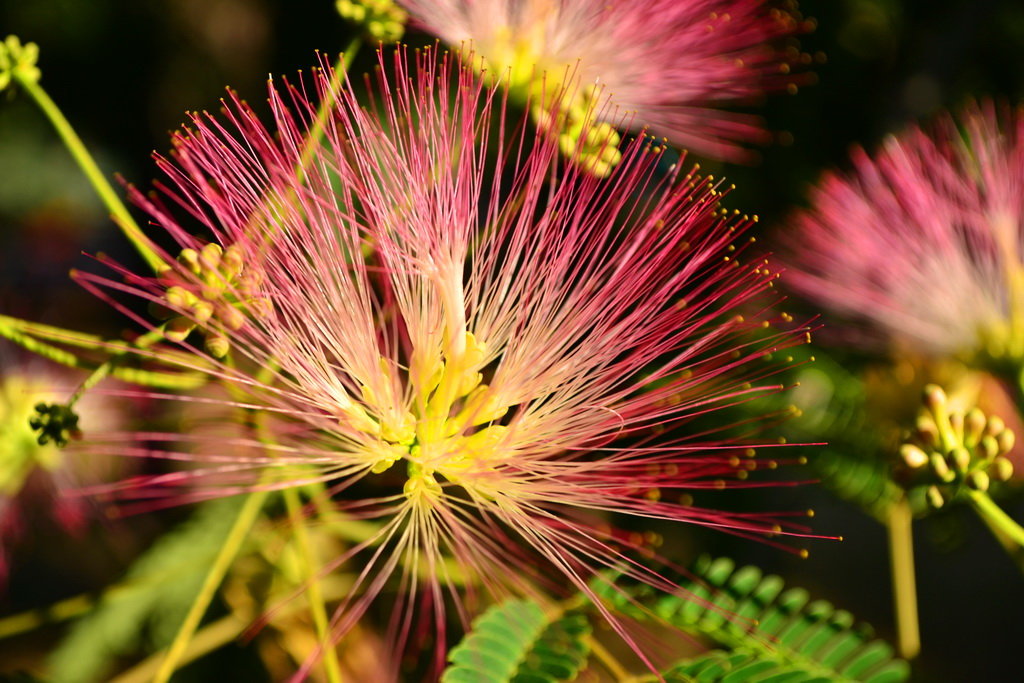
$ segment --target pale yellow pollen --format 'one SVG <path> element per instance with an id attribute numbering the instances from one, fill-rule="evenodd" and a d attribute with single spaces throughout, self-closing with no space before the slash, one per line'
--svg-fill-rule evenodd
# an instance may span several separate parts
<path id="1" fill-rule="evenodd" d="M 442 494 L 441 487 L 434 477 L 432 472 L 413 466 L 410 469 L 409 477 L 404 486 L 403 491 L 407 498 L 416 503 L 426 503 Z"/>
<path id="2" fill-rule="evenodd" d="M 415 504 L 428 504 L 443 493 L 436 475 L 462 486 L 476 496 L 492 497 L 498 493 L 478 475 L 493 471 L 508 448 L 510 427 L 491 423 L 503 417 L 510 408 L 498 389 L 483 384 L 483 370 L 489 361 L 488 345 L 467 328 L 465 293 L 461 279 L 461 269 L 449 264 L 448 268 L 438 268 L 431 276 L 444 325 L 443 333 L 425 335 L 411 353 L 407 373 L 410 392 L 399 399 L 396 394 L 399 384 L 394 361 L 382 357 L 372 385 L 360 384 L 362 403 L 355 402 L 340 387 L 336 395 L 339 411 L 346 423 L 367 436 L 360 449 L 371 472 L 382 473 L 402 460 L 407 460 L 408 476 L 404 489 L 407 498 Z"/>
<path id="3" fill-rule="evenodd" d="M 599 177 L 606 177 L 621 160 L 619 133 L 609 123 L 597 121 L 597 113 L 606 100 L 602 85 L 594 83 L 584 86 L 573 80 L 580 68 L 578 64 L 550 59 L 553 27 L 558 21 L 559 5 L 548 0 L 532 0 L 518 10 L 516 26 L 503 25 L 494 29 L 491 40 L 479 46 L 482 54 L 481 66 L 490 82 L 505 84 L 514 99 L 531 103 L 531 112 L 539 128 L 551 134 L 558 142 L 560 150 L 586 172 Z"/>
<path id="4" fill-rule="evenodd" d="M 992 356 L 1024 357 L 1024 265 L 1020 248 L 1019 226 L 1008 209 L 994 213 L 990 218 L 991 231 L 995 239 L 999 253 L 1003 277 L 1007 293 L 1006 307 L 1007 317 L 1004 322 L 996 322 L 990 325 L 988 329 L 981 330 L 982 342 Z"/>

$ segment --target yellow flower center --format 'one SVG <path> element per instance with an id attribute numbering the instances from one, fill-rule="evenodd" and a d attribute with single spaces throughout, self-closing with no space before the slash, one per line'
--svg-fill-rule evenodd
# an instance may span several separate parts
<path id="1" fill-rule="evenodd" d="M 361 453 L 374 473 L 383 473 L 402 459 L 408 462 L 409 476 L 404 493 L 411 499 L 430 498 L 441 491 L 435 475 L 440 474 L 448 481 L 471 486 L 473 473 L 491 470 L 506 448 L 507 427 L 490 423 L 503 417 L 510 407 L 493 388 L 483 383 L 482 370 L 488 361 L 487 345 L 466 329 L 465 302 L 460 269 L 451 268 L 436 274 L 434 280 L 445 321 L 443 344 L 432 346 L 425 340 L 412 354 L 408 369 L 409 399 L 402 402 L 403 408 L 396 409 L 392 396 L 377 395 L 369 386 L 362 386 L 362 402 L 339 397 L 338 406 L 348 425 L 365 433 Z M 381 387 L 395 387 L 391 361 L 380 358 Z"/>
<path id="2" fill-rule="evenodd" d="M 493 42 L 486 49 L 481 67 L 492 84 L 504 83 L 514 100 L 531 103 L 531 113 L 539 128 L 556 137 L 563 155 L 573 159 L 585 171 L 598 177 L 607 177 L 622 158 L 618 148 L 622 138 L 609 123 L 596 121 L 599 110 L 604 103 L 603 87 L 597 84 L 581 85 L 578 81 L 579 64 L 553 62 L 547 58 L 547 20 L 554 11 L 549 2 L 535 2 L 525 11 L 535 20 L 522 22 L 516 29 L 506 26 L 496 29 Z"/>
<path id="3" fill-rule="evenodd" d="M 1006 319 L 992 325 L 987 329 L 981 331 L 982 344 L 989 355 L 995 358 L 1024 359 L 1024 260 L 1020 251 L 1019 240 L 1019 227 L 1016 221 L 1008 211 L 993 216 L 991 220 L 992 232 L 995 239 L 1007 294 L 1006 304 L 1008 311 Z"/>

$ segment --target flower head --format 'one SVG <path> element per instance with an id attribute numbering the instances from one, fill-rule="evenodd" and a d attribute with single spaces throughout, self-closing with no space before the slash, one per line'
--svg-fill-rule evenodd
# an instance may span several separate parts
<path id="1" fill-rule="evenodd" d="M 341 16 L 361 26 L 366 34 L 372 38 L 383 43 L 394 43 L 400 40 L 404 31 L 407 13 L 395 4 L 394 0 L 336 0 L 336 8 Z"/>
<path id="2" fill-rule="evenodd" d="M 618 126 L 622 114 L 630 116 L 629 124 L 706 155 L 733 160 L 746 156 L 741 144 L 762 139 L 764 134 L 756 117 L 722 111 L 721 105 L 749 101 L 768 90 L 785 87 L 795 50 L 785 53 L 772 43 L 807 28 L 796 14 L 764 0 L 522 0 L 402 0 L 413 20 L 454 47 L 471 48 L 491 78 L 505 82 L 517 99 L 530 101 L 542 126 L 553 126 L 573 143 L 596 146 L 603 140 L 612 148 L 619 142 L 608 126 L 590 125 L 587 130 L 594 139 L 580 141 L 578 127 L 588 118 Z M 614 165 L 615 159 L 605 152 L 604 165 Z M 597 175 L 606 175 L 605 166 L 599 165 Z"/>
<path id="3" fill-rule="evenodd" d="M 855 150 L 851 172 L 827 174 L 811 195 L 811 208 L 795 218 L 793 269 L 786 280 L 810 298 L 849 316 L 872 323 L 878 337 L 937 355 L 990 355 L 1024 360 L 1024 114 L 987 103 L 968 107 L 957 119 L 942 117 L 930 131 L 914 128 L 889 139 L 874 156 Z"/>
<path id="4" fill-rule="evenodd" d="M 352 91 L 331 92 L 329 74 L 318 73 L 314 86 L 334 108 L 319 145 L 308 131 L 314 108 L 299 88 L 269 91 L 275 126 L 269 131 L 237 97 L 225 107 L 227 122 L 201 114 L 177 137 L 173 160 L 159 159 L 173 186 L 165 193 L 201 222 L 218 247 L 210 250 L 160 202 L 135 191 L 135 199 L 188 253 L 172 275 L 122 280 L 82 274 L 83 283 L 135 293 L 223 336 L 227 343 L 196 363 L 233 392 L 223 404 L 242 410 L 252 435 L 224 440 L 193 468 L 124 485 L 123 495 L 167 501 L 252 490 L 323 483 L 343 513 L 379 524 L 370 536 L 339 560 L 365 558 L 355 589 L 334 622 L 337 633 L 346 632 L 393 574 L 406 594 L 423 590 L 434 606 L 440 631 L 444 584 L 483 584 L 495 592 L 531 590 L 521 574 L 544 580 L 531 566 L 542 560 L 582 590 L 599 569 L 613 565 L 654 584 L 664 580 L 629 559 L 629 547 L 592 518 L 610 512 L 712 525 L 746 536 L 780 531 L 773 515 L 719 513 L 695 507 L 679 493 L 738 482 L 761 462 L 741 443 L 703 422 L 718 409 L 775 388 L 762 382 L 774 369 L 763 357 L 803 338 L 790 330 L 770 331 L 765 298 L 774 275 L 760 261 L 745 263 L 738 233 L 751 219 L 722 211 L 716 184 L 689 173 L 656 178 L 657 153 L 636 140 L 607 182 L 571 169 L 555 173 L 558 145 L 507 118 L 502 96 L 452 56 L 438 62 L 428 52 L 412 70 L 399 55 L 394 79 L 380 78 L 375 108 L 363 108 Z M 147 434 L 152 450 L 119 447 L 123 454 L 199 461 L 187 434 Z M 91 447 L 118 449 L 118 434 Z M 192 296 L 168 297 L 168 283 Z"/>
<path id="5" fill-rule="evenodd" d="M 941 507 L 965 487 L 985 492 L 992 481 L 1000 482 L 1009 480 L 1013 476 L 1014 466 L 1008 455 L 1014 450 L 1015 434 L 998 415 L 987 415 L 975 406 L 966 412 L 957 410 L 942 388 L 930 383 L 924 390 L 923 408 L 918 415 L 916 429 L 909 433 L 900 447 L 900 455 L 904 478 L 928 486 L 926 495 L 929 503 L 935 507 Z"/>

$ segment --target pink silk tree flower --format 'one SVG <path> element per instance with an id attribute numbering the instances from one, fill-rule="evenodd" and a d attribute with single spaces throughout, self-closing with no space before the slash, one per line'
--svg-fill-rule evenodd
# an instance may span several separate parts
<path id="1" fill-rule="evenodd" d="M 622 123 L 621 116 L 633 130 L 644 130 L 701 154 L 733 161 L 749 158 L 742 144 L 765 141 L 766 135 L 757 116 L 721 110 L 722 105 L 751 102 L 766 92 L 793 85 L 790 63 L 802 56 L 794 47 L 779 49 L 780 40 L 808 30 L 811 23 L 799 18 L 792 4 L 763 0 L 461 0 L 400 0 L 415 23 L 457 49 L 471 50 L 485 73 L 508 86 L 516 100 L 530 101 L 539 124 L 556 129 L 565 146 L 597 147 L 591 171 L 603 176 L 615 162 L 614 148 L 620 140 L 611 128 Z M 590 140 L 580 141 L 577 127 L 590 118 L 605 123 L 589 127 Z"/>
<path id="2" fill-rule="evenodd" d="M 231 393 L 218 401 L 247 415 L 251 431 L 197 448 L 190 433 L 145 434 L 151 448 L 126 447 L 115 433 L 89 447 L 192 463 L 188 469 L 125 482 L 116 493 L 155 506 L 255 490 L 323 484 L 339 510 L 354 519 L 371 520 L 377 530 L 336 561 L 358 566 L 355 587 L 333 618 L 334 635 L 341 638 L 390 580 L 397 588 L 397 640 L 408 638 L 415 594 L 431 605 L 436 642 L 443 647 L 446 600 L 465 618 L 465 598 L 480 585 L 497 595 L 536 592 L 535 584 L 589 591 L 587 582 L 608 566 L 655 585 L 671 588 L 656 572 L 629 558 L 637 548 L 601 520 L 608 513 L 713 526 L 744 536 L 771 536 L 793 527 L 783 514 L 724 513 L 696 507 L 681 494 L 739 484 L 761 461 L 748 450 L 757 425 L 712 426 L 720 409 L 779 388 L 765 380 L 776 370 L 766 355 L 802 341 L 806 328 L 772 330 L 773 274 L 760 259 L 747 262 L 739 234 L 752 220 L 723 211 L 716 183 L 676 170 L 666 179 L 653 174 L 659 155 L 640 139 L 630 144 L 613 176 L 604 182 L 575 168 L 558 169 L 558 144 L 506 116 L 505 91 L 489 87 L 453 55 L 439 60 L 427 49 L 412 67 L 399 52 L 393 79 L 381 75 L 366 109 L 348 85 L 332 93 L 329 69 L 301 87 L 269 88 L 274 125 L 268 129 L 244 103 L 232 96 L 222 117 L 197 114 L 175 140 L 174 157 L 157 161 L 171 181 L 162 193 L 199 223 L 212 242 L 198 239 L 163 201 L 133 190 L 134 199 L 184 250 L 172 269 L 158 277 L 78 275 L 81 281 L 105 297 L 125 292 L 173 310 L 177 338 L 205 360 L 195 362 Z M 305 94 L 313 89 L 332 106 L 319 145 L 309 131 L 316 107 Z M 205 332 L 206 351 L 189 343 Z"/>
<path id="3" fill-rule="evenodd" d="M 913 128 L 888 139 L 874 156 L 855 149 L 851 171 L 828 173 L 811 194 L 811 208 L 796 215 L 790 239 L 795 246 L 786 282 L 815 302 L 870 325 L 869 337 L 938 355 L 1024 358 L 1024 114 L 986 101 L 966 108 L 957 119 L 942 116 L 930 129 Z"/>

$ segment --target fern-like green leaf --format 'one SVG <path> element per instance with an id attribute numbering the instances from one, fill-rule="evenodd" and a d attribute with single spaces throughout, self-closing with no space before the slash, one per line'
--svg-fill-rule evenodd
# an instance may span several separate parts
<path id="1" fill-rule="evenodd" d="M 749 681 L 763 683 L 767 680 L 779 683 L 827 683 L 827 679 L 806 676 L 791 669 L 787 671 L 777 662 L 760 658 L 755 654 L 744 652 L 731 653 L 718 650 L 714 650 L 677 663 L 662 674 L 668 683 L 680 683 L 692 681 L 696 683 L 731 683 L 735 681 Z"/>
<path id="2" fill-rule="evenodd" d="M 892 479 L 889 465 L 880 458 L 867 455 L 850 453 L 837 448 L 824 448 L 812 460 L 815 471 L 826 485 L 842 498 L 858 505 L 866 512 L 880 520 L 884 519 L 887 510 L 892 503 L 903 495 L 903 491 Z"/>
<path id="3" fill-rule="evenodd" d="M 670 670 L 677 680 L 722 681 L 770 681 L 778 683 L 793 681 L 869 681 L 873 683 L 896 683 L 909 677 L 909 664 L 894 657 L 892 648 L 882 641 L 872 639 L 869 626 L 856 624 L 851 614 L 820 600 L 811 600 L 808 592 L 800 588 L 785 589 L 782 579 L 750 566 L 737 568 L 731 559 L 701 557 L 692 570 L 694 579 L 680 582 L 684 593 L 672 595 L 654 592 L 650 587 L 601 588 L 598 592 L 619 610 L 640 619 L 656 617 L 691 634 L 704 637 L 729 651 L 680 663 Z"/>
<path id="4" fill-rule="evenodd" d="M 782 396 L 801 408 L 801 416 L 789 424 L 794 440 L 826 440 L 829 446 L 816 452 L 809 460 L 822 482 L 843 498 L 861 506 L 867 513 L 884 520 L 886 508 L 895 500 L 902 497 L 902 489 L 891 479 L 891 466 L 886 457 L 886 445 L 878 435 L 877 420 L 866 413 L 867 393 L 863 378 L 816 349 L 815 362 L 804 367 L 797 376 L 796 387 Z"/>
<path id="5" fill-rule="evenodd" d="M 489 609 L 475 621 L 470 632 L 448 655 L 450 665 L 442 675 L 442 683 L 550 683 L 573 680 L 584 665 L 589 654 L 590 625 L 585 616 L 577 612 L 567 612 L 552 621 L 535 602 L 524 600 L 511 600 Z"/>
<path id="6" fill-rule="evenodd" d="M 59 683 L 87 683 L 104 679 L 111 665 L 118 658 L 132 653 L 142 646 L 142 638 L 148 633 L 155 649 L 167 645 L 180 625 L 203 580 L 212 560 L 236 518 L 241 499 L 237 497 L 213 501 L 199 507 L 193 517 L 161 538 L 148 550 L 136 559 L 118 590 L 112 591 L 91 612 L 75 622 L 68 634 L 48 660 L 50 680 Z"/>

